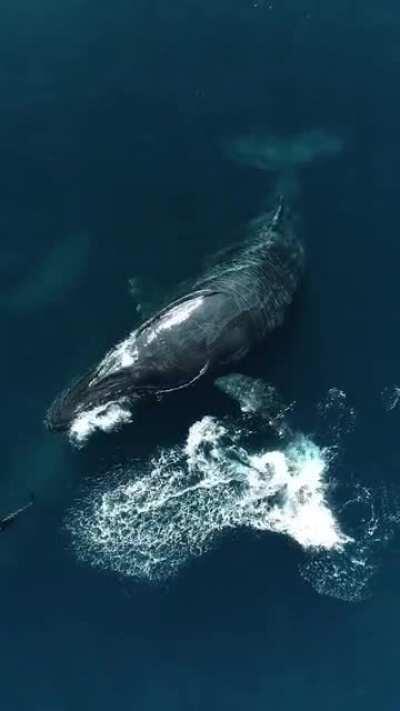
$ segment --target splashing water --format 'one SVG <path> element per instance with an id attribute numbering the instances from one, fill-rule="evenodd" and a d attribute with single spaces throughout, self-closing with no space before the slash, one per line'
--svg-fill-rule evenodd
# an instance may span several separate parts
<path id="1" fill-rule="evenodd" d="M 71 443 L 78 447 L 82 447 L 95 431 L 99 430 L 105 432 L 115 431 L 124 424 L 132 421 L 132 414 L 128 409 L 123 407 L 123 402 L 116 402 L 116 401 L 95 407 L 89 410 L 83 411 L 74 419 L 69 430 L 69 439 Z"/>
<path id="2" fill-rule="evenodd" d="M 134 464 L 114 472 L 113 483 L 102 484 L 71 511 L 67 521 L 75 549 L 79 557 L 97 566 L 141 579 L 156 580 L 164 579 L 176 573 L 189 559 L 206 551 L 215 543 L 218 534 L 229 529 L 245 526 L 262 531 L 281 533 L 294 539 L 305 549 L 342 549 L 350 540 L 342 531 L 328 504 L 328 472 L 330 453 L 302 435 L 293 435 L 281 449 L 260 449 L 250 444 L 248 423 L 240 420 L 231 421 L 205 417 L 190 428 L 185 444 L 161 452 L 157 457 L 141 465 Z M 255 416 L 260 411 L 262 425 L 284 421 L 285 406 L 281 405 L 275 391 L 258 381 L 249 382 L 244 376 L 231 376 L 220 381 L 219 385 L 239 402 L 241 409 Z"/>
<path id="3" fill-rule="evenodd" d="M 90 562 L 131 576 L 153 580 L 165 578 L 173 574 L 192 557 L 203 553 L 214 543 L 216 534 L 228 528 L 244 526 L 285 534 L 307 548 L 323 549 L 340 548 L 349 540 L 341 531 L 326 501 L 326 482 L 327 454 L 306 438 L 298 437 L 284 452 L 276 450 L 250 453 L 240 447 L 240 431 L 211 417 L 205 417 L 191 427 L 185 446 L 163 452 L 151 462 L 144 476 L 133 466 L 128 473 L 130 480 L 96 492 L 73 514 L 68 526 L 72 533 L 75 547 L 79 555 Z"/>
<path id="4" fill-rule="evenodd" d="M 348 521 L 352 537 L 347 545 L 339 550 L 331 550 L 322 555 L 318 552 L 311 554 L 300 568 L 301 574 L 319 593 L 349 602 L 357 602 L 369 596 L 372 579 L 380 567 L 383 552 L 395 535 L 400 521 L 398 497 L 389 496 L 384 488 L 376 491 L 356 483 L 348 494 L 348 499 L 344 504 L 341 511 Z"/>
<path id="5" fill-rule="evenodd" d="M 337 455 L 340 429 L 346 434 L 354 421 L 355 413 L 347 404 L 344 392 L 333 388 L 318 409 L 318 418 L 329 415 L 330 431 L 335 440 L 333 448 L 320 446 L 304 435 L 293 433 L 286 420 L 287 409 L 272 388 L 240 374 L 219 379 L 218 385 L 238 403 L 243 414 L 232 420 L 221 420 L 208 416 L 193 424 L 183 445 L 164 450 L 150 460 L 120 467 L 76 503 L 67 516 L 66 527 L 71 534 L 73 547 L 79 558 L 94 566 L 145 581 L 158 582 L 175 575 L 185 564 L 209 550 L 224 532 L 242 527 L 285 535 L 298 543 L 306 555 L 299 572 L 319 593 L 350 601 L 362 599 L 368 594 L 370 582 L 377 568 L 382 548 L 392 535 L 400 517 L 394 504 L 377 493 L 356 484 L 342 487 L 342 503 L 338 503 L 338 487 L 336 483 L 334 505 L 331 469 Z M 259 446 L 260 431 L 264 442 L 271 433 L 280 448 Z"/>

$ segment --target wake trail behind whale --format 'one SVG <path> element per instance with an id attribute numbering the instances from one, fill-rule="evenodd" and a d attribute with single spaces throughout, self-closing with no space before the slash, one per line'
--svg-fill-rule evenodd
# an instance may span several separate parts
<path id="1" fill-rule="evenodd" d="M 245 528 L 284 535 L 297 543 L 305 553 L 299 572 L 319 593 L 349 601 L 362 599 L 369 594 L 370 583 L 378 567 L 382 550 L 398 526 L 400 506 L 388 496 L 384 507 L 382 493 L 354 484 L 339 485 L 333 475 L 338 456 L 339 432 L 350 432 L 356 416 L 342 391 L 333 387 L 318 408 L 318 422 L 334 441 L 332 446 L 323 446 L 304 434 L 294 432 L 288 421 L 288 407 L 283 404 L 275 390 L 261 382 L 241 375 L 222 377 L 217 384 L 238 403 L 241 415 L 220 420 L 209 415 L 192 424 L 184 444 L 163 450 L 150 460 L 121 465 L 76 502 L 65 520 L 76 555 L 91 565 L 139 580 L 156 583 L 173 577 L 190 561 L 214 547 L 222 534 L 234 529 Z"/>
<path id="2" fill-rule="evenodd" d="M 309 439 L 299 436 L 286 449 L 249 452 L 240 445 L 240 430 L 211 417 L 206 417 L 191 426 L 185 446 L 164 451 L 151 461 L 145 474 L 134 464 L 122 473 L 129 480 L 102 487 L 74 510 L 67 525 L 73 536 L 74 546 L 79 556 L 98 566 L 141 579 L 158 580 L 170 577 L 192 558 L 203 553 L 215 544 L 216 536 L 225 530 L 244 526 L 259 530 L 279 533 L 289 536 L 305 548 L 326 549 L 341 548 L 347 541 L 326 501 L 326 475 L 328 455 Z"/>

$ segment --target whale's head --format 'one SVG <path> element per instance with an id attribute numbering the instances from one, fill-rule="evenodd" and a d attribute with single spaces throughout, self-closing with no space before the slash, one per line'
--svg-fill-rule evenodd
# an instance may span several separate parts
<path id="1" fill-rule="evenodd" d="M 76 380 L 55 399 L 48 410 L 45 419 L 45 424 L 48 430 L 54 432 L 69 432 L 70 438 L 78 443 L 85 441 L 92 432 L 96 430 L 109 431 L 116 428 L 120 425 L 132 420 L 132 414 L 136 404 L 147 395 L 137 386 L 138 374 L 131 368 L 121 368 L 118 372 L 99 376 L 97 368 Z"/>

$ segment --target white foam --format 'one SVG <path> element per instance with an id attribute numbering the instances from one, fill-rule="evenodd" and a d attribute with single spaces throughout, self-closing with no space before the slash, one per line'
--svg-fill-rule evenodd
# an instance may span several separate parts
<path id="1" fill-rule="evenodd" d="M 295 434 L 286 420 L 286 409 L 270 388 L 259 381 L 247 381 L 241 376 L 233 376 L 219 384 L 246 412 L 232 421 L 205 417 L 191 427 L 184 445 L 163 451 L 154 459 L 125 465 L 113 472 L 70 511 L 66 524 L 72 535 L 73 546 L 78 556 L 92 565 L 148 581 L 158 581 L 172 576 L 191 559 L 207 551 L 227 529 L 246 527 L 283 535 L 297 542 L 305 553 L 299 568 L 301 575 L 321 594 L 348 601 L 357 601 L 368 596 L 374 574 L 381 563 L 382 553 L 398 530 L 400 522 L 400 497 L 397 491 L 371 490 L 346 476 L 345 483 L 334 482 L 334 501 L 331 487 L 333 463 L 337 465 L 340 440 L 353 429 L 355 413 L 343 392 L 333 387 L 317 409 L 317 429 L 326 432 L 333 447 L 319 446 L 308 437 Z M 271 411 L 281 424 L 279 429 L 272 428 L 278 446 L 260 447 L 259 440 L 270 436 Z M 243 407 L 252 384 L 251 408 Z M 394 389 L 389 390 L 389 407 L 393 402 Z"/>
<path id="2" fill-rule="evenodd" d="M 139 578 L 162 579 L 172 575 L 191 558 L 205 552 L 215 541 L 218 533 L 229 528 L 246 527 L 283 534 L 298 542 L 305 550 L 340 549 L 349 540 L 341 530 L 327 501 L 328 453 L 306 438 L 300 436 L 286 449 L 250 453 L 240 446 L 240 431 L 211 417 L 205 417 L 191 427 L 185 445 L 162 452 L 157 458 L 150 461 L 144 472 L 131 465 L 128 481 L 110 485 L 97 492 L 73 512 L 68 523 L 78 555 L 93 564 Z"/>
<path id="3" fill-rule="evenodd" d="M 118 402 L 112 402 L 95 407 L 90 410 L 81 412 L 74 420 L 69 431 L 69 437 L 71 441 L 78 446 L 82 446 L 96 430 L 107 432 L 117 429 L 123 424 L 130 422 L 133 419 L 131 413 Z"/>
<path id="4" fill-rule="evenodd" d="M 187 458 L 188 464 L 196 464 L 201 453 L 201 449 L 208 443 L 212 446 L 211 453 L 209 450 L 209 456 L 216 458 L 218 452 L 217 443 L 226 432 L 226 428 L 210 416 L 205 416 L 201 420 L 194 423 L 190 428 L 184 448 L 184 452 Z"/>
<path id="5" fill-rule="evenodd" d="M 380 566 L 383 552 L 396 533 L 400 521 L 398 492 L 391 492 L 390 497 L 384 488 L 372 490 L 358 484 L 353 484 L 341 511 L 346 511 L 346 517 L 350 523 L 352 537 L 346 546 L 325 552 L 318 551 L 307 557 L 300 567 L 301 575 L 321 594 L 352 602 L 364 599 L 370 595 L 370 582 Z"/>
<path id="6" fill-rule="evenodd" d="M 327 455 L 310 440 L 298 438 L 285 453 L 277 451 L 250 457 L 250 462 L 259 474 L 254 476 L 251 485 L 252 491 L 264 498 L 280 492 L 280 500 L 270 510 L 264 520 L 254 522 L 257 528 L 270 530 L 288 535 L 295 540 L 304 548 L 321 548 L 327 550 L 341 547 L 351 539 L 343 534 L 326 500 L 327 486 Z"/>

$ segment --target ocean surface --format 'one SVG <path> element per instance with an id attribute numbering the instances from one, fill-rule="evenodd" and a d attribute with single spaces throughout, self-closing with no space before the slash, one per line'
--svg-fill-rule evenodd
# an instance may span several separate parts
<path id="1" fill-rule="evenodd" d="M 0 290 L 2 399 L 0 513 L 5 516 L 35 496 L 34 505 L 0 534 L 1 608 L 0 711 L 337 711 L 396 711 L 400 710 L 399 653 L 400 623 L 400 338 L 399 334 L 400 10 L 395 0 L 317 0 L 142 0 L 33 2 L 4 0 L 0 13 Z M 182 281 L 194 277 L 214 253 L 241 237 L 251 220 L 269 208 L 280 191 L 288 192 L 307 253 L 306 279 L 283 330 L 237 368 L 261 389 L 257 413 L 247 417 L 227 394 L 206 384 L 160 406 L 117 432 L 95 434 L 84 448 L 75 447 L 64 437 L 48 433 L 42 423 L 51 400 L 69 382 L 124 337 Z M 196 470 L 206 496 L 184 477 L 198 423 L 211 424 L 214 445 L 219 446 L 218 426 L 227 427 L 229 443 L 256 429 L 258 453 L 273 452 L 283 477 L 307 474 L 316 507 L 299 530 L 292 508 L 278 508 L 279 520 L 271 521 L 270 491 L 260 495 L 257 482 L 246 482 L 246 500 L 234 480 L 217 481 L 226 450 L 200 452 Z M 278 421 L 286 427 L 284 444 L 264 421 L 265 388 L 272 387 L 281 404 Z M 338 539 L 319 539 L 321 505 Z M 96 521 L 102 500 L 114 502 L 111 515 Z M 162 543 L 163 565 L 154 567 L 154 543 Z M 137 507 L 138 490 L 150 516 L 144 519 Z M 95 539 L 105 526 L 106 545 Z"/>

